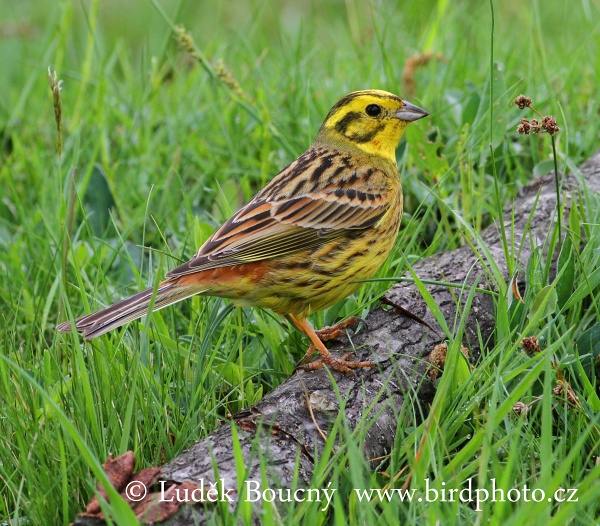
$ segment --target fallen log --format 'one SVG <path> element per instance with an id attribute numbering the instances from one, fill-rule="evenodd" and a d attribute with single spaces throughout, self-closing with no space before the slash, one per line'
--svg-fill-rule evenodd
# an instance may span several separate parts
<path id="1" fill-rule="evenodd" d="M 386 292 L 382 306 L 372 311 L 365 320 L 366 328 L 352 337 L 352 350 L 358 360 L 372 360 L 378 366 L 346 376 L 334 373 L 337 389 L 344 401 L 345 418 L 354 427 L 368 407 L 377 418 L 365 441 L 365 456 L 376 459 L 389 452 L 394 442 L 397 413 L 408 390 L 417 392 L 421 407 L 425 411 L 435 392 L 435 383 L 427 375 L 429 354 L 445 337 L 414 283 L 401 282 Z M 297 468 L 301 482 L 308 484 L 312 475 L 315 457 L 319 455 L 324 443 L 323 437 L 338 413 L 341 404 L 327 370 L 305 371 L 299 370 L 254 407 L 234 417 L 240 447 L 244 458 L 247 480 L 262 480 L 257 441 L 266 466 L 267 476 L 273 487 L 289 488 Z M 162 467 L 159 475 L 153 480 L 167 481 L 164 487 L 215 480 L 215 467 L 226 491 L 237 496 L 236 465 L 233 452 L 231 423 L 223 425 Z M 506 229 L 510 243 L 520 247 L 520 261 L 525 264 L 533 247 L 546 238 L 556 214 L 556 199 L 553 175 L 538 178 L 522 190 L 504 217 L 511 228 Z M 492 287 L 485 264 L 468 246 L 427 258 L 413 265 L 414 274 L 427 282 L 452 282 L 458 285 Z M 493 298 L 489 294 L 475 293 L 464 332 L 463 343 L 474 354 L 481 352 L 479 341 L 488 342 L 493 336 L 495 317 Z M 567 210 L 572 199 L 585 185 L 593 192 L 600 192 L 600 151 L 562 182 Z M 446 285 L 434 283 L 426 286 L 450 326 L 457 312 L 462 312 L 461 295 L 451 291 Z M 171 526 L 203 524 L 210 504 L 182 505 L 176 512 L 163 515 Z M 480 234 L 501 271 L 507 273 L 499 227 L 494 224 Z M 102 523 L 96 518 L 79 516 L 73 524 L 83 526 Z M 335 343 L 332 350 L 342 353 L 348 350 L 348 340 Z"/>

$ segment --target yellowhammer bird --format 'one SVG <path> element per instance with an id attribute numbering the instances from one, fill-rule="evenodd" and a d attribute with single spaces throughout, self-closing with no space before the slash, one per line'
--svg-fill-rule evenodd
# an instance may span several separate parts
<path id="1" fill-rule="evenodd" d="M 98 312 L 78 319 L 74 326 L 87 340 L 96 337 L 145 315 L 149 308 L 157 310 L 197 294 L 219 296 L 232 299 L 239 304 L 267 308 L 285 316 L 310 339 L 312 345 L 321 355 L 321 359 L 308 365 L 311 369 L 324 364 L 342 373 L 373 364 L 334 358 L 307 319 L 310 313 L 333 304 L 352 293 L 362 281 L 372 276 L 384 262 L 395 242 L 403 208 L 403 196 L 396 163 L 395 150 L 408 123 L 427 116 L 428 112 L 380 89 L 351 92 L 337 102 L 329 112 L 312 146 L 282 171 L 262 190 L 209 238 L 190 261 L 170 271 L 155 291 L 151 287 Z M 68 332 L 73 324 L 64 321 L 57 330 Z"/>

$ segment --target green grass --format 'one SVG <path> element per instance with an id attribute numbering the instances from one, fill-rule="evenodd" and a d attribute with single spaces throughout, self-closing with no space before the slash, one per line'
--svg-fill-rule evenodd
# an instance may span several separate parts
<path id="1" fill-rule="evenodd" d="M 151 2 L 0 2 L 0 61 L 3 73 L 0 112 L 0 524 L 68 524 L 93 493 L 99 466 L 108 455 L 134 449 L 141 467 L 165 462 L 224 421 L 225 415 L 250 406 L 290 375 L 307 342 L 269 312 L 235 309 L 218 299 L 196 299 L 153 315 L 151 319 L 85 345 L 71 335 L 57 335 L 54 323 L 109 303 L 157 280 L 180 260 L 189 257 L 222 221 L 310 143 L 326 111 L 342 94 L 353 89 L 377 87 L 403 94 L 402 67 L 414 52 L 433 51 L 444 55 L 416 72 L 416 91 L 410 100 L 431 110 L 431 117 L 412 126 L 398 152 L 407 210 L 395 251 L 379 277 L 403 276 L 418 259 L 469 242 L 486 256 L 476 237 L 532 176 L 553 170 L 549 137 L 517 137 L 513 131 L 522 114 L 510 103 L 521 92 L 533 97 L 538 108 L 556 116 L 562 128 L 557 141 L 559 169 L 573 169 L 599 146 L 600 8 L 590 0 L 504 1 L 495 4 L 494 58 L 490 72 L 491 17 L 488 2 L 302 2 L 228 2 L 156 1 L 170 20 L 185 24 L 206 62 L 203 67 L 181 51 L 165 18 Z M 418 425 L 420 409 L 410 396 L 400 410 L 396 443 L 389 457 L 375 470 L 360 452 L 373 414 L 352 430 L 340 416 L 329 434 L 328 448 L 315 469 L 314 487 L 330 481 L 339 491 L 327 514 L 317 502 L 283 506 L 277 514 L 265 504 L 265 523 L 406 524 L 594 524 L 600 514 L 599 415 L 597 360 L 600 331 L 600 198 L 584 191 L 569 218 L 557 279 L 551 280 L 548 258 L 537 248 L 526 268 L 512 268 L 529 281 L 522 305 L 511 298 L 503 277 L 493 275 L 498 289 L 495 343 L 481 355 L 470 375 L 458 358 L 462 320 L 448 325 L 450 357 L 428 420 Z M 578 503 L 486 503 L 479 512 L 463 502 L 359 503 L 352 488 L 401 487 L 409 466 L 416 489 L 429 477 L 435 487 L 459 487 L 472 475 L 478 488 L 489 487 L 492 477 L 500 487 L 579 488 Z M 391 282 L 385 279 L 365 284 L 356 295 L 314 317 L 315 324 L 331 323 L 349 314 L 364 315 Z M 63 152 L 59 157 L 47 66 L 62 79 Z M 579 408 L 552 394 L 559 370 L 579 398 Z M 519 347 L 522 336 L 538 335 L 544 352 L 529 358 Z M 128 525 L 127 511 L 111 500 L 114 521 Z M 518 400 L 532 405 L 527 417 L 515 415 L 511 408 Z M 214 521 L 231 524 L 245 516 L 243 508 L 234 515 L 223 514 Z M 423 442 L 423 458 L 415 465 L 414 453 Z M 234 77 L 243 93 L 230 90 Z M 551 228 L 546 243 L 557 243 Z M 466 299 L 472 291 L 456 290 Z"/>

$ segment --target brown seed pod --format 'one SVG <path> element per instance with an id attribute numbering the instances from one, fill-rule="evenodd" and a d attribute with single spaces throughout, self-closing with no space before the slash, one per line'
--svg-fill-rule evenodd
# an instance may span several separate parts
<path id="1" fill-rule="evenodd" d="M 519 96 L 515 98 L 514 102 L 516 106 L 520 109 L 524 109 L 528 107 L 531 107 L 532 103 L 532 99 L 531 98 L 524 95 L 519 95 Z"/>
<path id="2" fill-rule="evenodd" d="M 555 118 L 551 116 L 544 116 L 542 120 L 541 126 L 548 134 L 552 135 L 559 132 L 560 130 L 559 126 L 558 126 Z"/>
<path id="3" fill-rule="evenodd" d="M 540 352 L 541 349 L 538 338 L 536 336 L 524 337 L 522 341 L 522 346 L 524 350 L 527 354 L 532 355 Z"/>
<path id="4" fill-rule="evenodd" d="M 522 118 L 517 128 L 517 132 L 520 134 L 524 134 L 526 135 L 530 134 L 531 128 L 531 127 L 530 123 L 528 119 Z"/>
<path id="5" fill-rule="evenodd" d="M 543 130 L 542 129 L 541 123 L 536 119 L 532 119 L 529 121 L 530 127 L 531 134 L 532 133 L 538 133 Z"/>

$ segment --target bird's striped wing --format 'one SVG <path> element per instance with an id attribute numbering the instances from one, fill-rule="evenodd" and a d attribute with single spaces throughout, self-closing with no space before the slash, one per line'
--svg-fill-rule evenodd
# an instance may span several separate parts
<path id="1" fill-rule="evenodd" d="M 388 210 L 389 206 L 383 193 L 368 193 L 349 188 L 333 188 L 279 200 L 255 199 L 239 211 L 218 230 L 200 249 L 194 258 L 169 272 L 167 276 L 171 278 L 209 269 L 282 257 L 303 250 L 314 250 L 333 239 L 355 234 L 377 223 Z"/>

